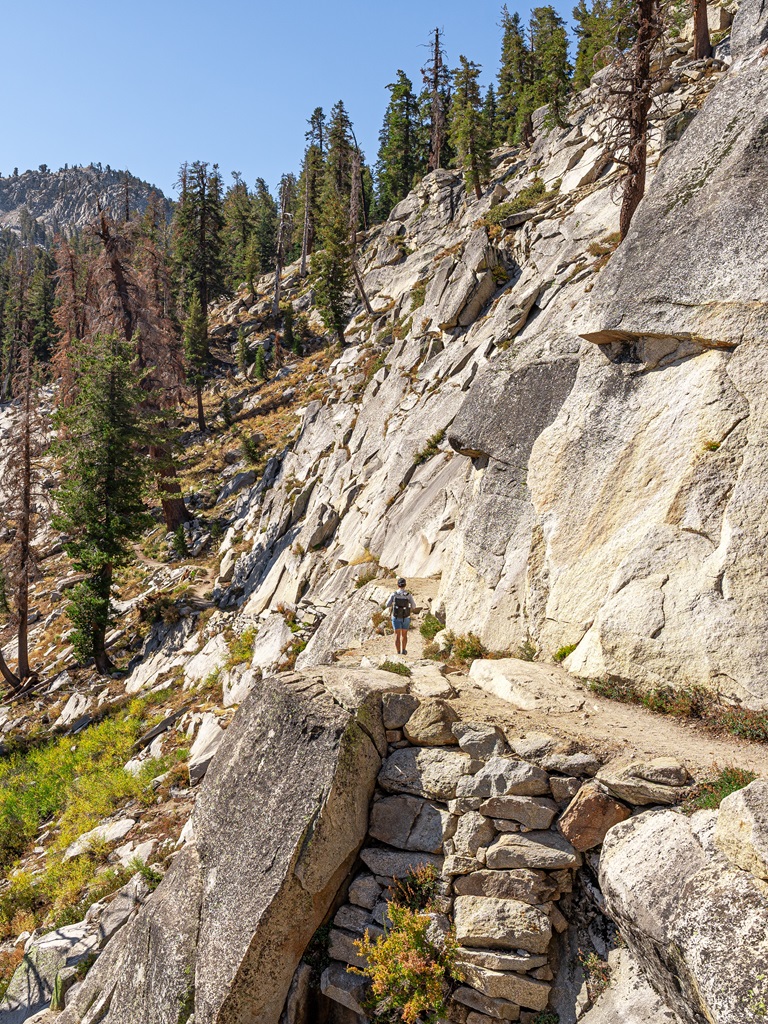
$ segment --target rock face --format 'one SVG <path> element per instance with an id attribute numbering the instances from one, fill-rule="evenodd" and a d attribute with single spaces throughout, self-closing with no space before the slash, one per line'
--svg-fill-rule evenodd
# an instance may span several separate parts
<path id="1" fill-rule="evenodd" d="M 734 870 L 728 862 L 699 841 L 698 814 L 691 819 L 670 811 L 649 811 L 613 827 L 606 837 L 600 863 L 600 880 L 607 907 L 653 986 L 684 1024 L 725 1024 L 756 1019 L 754 1010 L 767 995 L 764 966 L 768 960 L 768 899 L 763 882 L 746 870 Z"/>
<path id="2" fill-rule="evenodd" d="M 171 204 L 156 187 L 133 176 L 128 172 L 91 165 L 52 171 L 46 168 L 0 178 L 0 226 L 19 229 L 24 209 L 44 227 L 49 229 L 82 228 L 92 223 L 101 208 L 118 219 L 123 216 L 127 186 L 131 210 L 143 213 L 153 192 L 161 201 L 166 217 L 170 220 Z"/>
<path id="3" fill-rule="evenodd" d="M 151 901 L 109 946 L 59 1020 L 64 1024 L 90 1020 L 94 1005 L 102 1007 L 104 1024 L 177 1024 L 180 1006 L 193 1005 L 197 1024 L 258 1020 L 277 1024 L 298 961 L 356 855 L 367 828 L 369 802 L 380 763 L 372 726 L 380 710 L 380 694 L 367 690 L 362 677 L 357 698 L 346 684 L 349 711 L 333 698 L 319 678 L 285 677 L 258 683 L 229 728 L 200 791 L 192 822 L 192 835 Z"/>

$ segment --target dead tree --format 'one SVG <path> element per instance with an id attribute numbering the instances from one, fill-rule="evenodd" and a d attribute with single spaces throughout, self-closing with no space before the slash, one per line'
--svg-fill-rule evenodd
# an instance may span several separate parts
<path id="1" fill-rule="evenodd" d="M 664 22 L 660 0 L 636 0 L 631 19 L 632 43 L 626 52 L 614 51 L 614 59 L 607 74 L 599 98 L 606 104 L 608 128 L 606 149 L 614 161 L 626 167 L 622 180 L 622 193 L 619 226 L 621 240 L 626 236 L 633 216 L 645 192 L 648 142 L 649 113 L 661 71 L 652 71 L 654 52 L 662 45 Z"/>
<path id="2" fill-rule="evenodd" d="M 431 59 L 422 70 L 422 76 L 430 97 L 430 147 L 428 161 L 428 167 L 430 171 L 440 168 L 442 164 L 442 157 L 447 135 L 447 121 L 446 112 L 448 104 L 446 93 L 450 82 L 450 72 L 446 64 L 445 52 L 442 45 L 442 34 L 440 28 L 435 28 L 432 42 L 430 43 Z"/>
<path id="3" fill-rule="evenodd" d="M 47 431 L 39 399 L 39 389 L 32 356 L 32 326 L 26 319 L 19 345 L 19 365 L 14 380 L 14 398 L 18 405 L 17 416 L 4 468 L 3 478 L 6 491 L 3 518 L 13 530 L 13 540 L 4 566 L 13 604 L 12 618 L 17 638 L 17 668 L 14 674 L 0 654 L 0 674 L 15 692 L 37 676 L 30 668 L 28 630 L 29 618 L 29 586 L 38 574 L 38 563 L 34 548 L 34 540 L 39 504 L 43 499 L 43 491 L 40 485 L 39 459 L 45 451 Z"/>
<path id="4" fill-rule="evenodd" d="M 363 281 L 357 265 L 357 234 L 361 218 L 361 213 L 365 224 L 363 197 L 362 170 L 362 159 L 359 147 L 353 133 L 354 148 L 352 155 L 350 203 L 350 261 L 357 289 L 364 307 L 369 316 L 374 314 L 365 290 Z"/>

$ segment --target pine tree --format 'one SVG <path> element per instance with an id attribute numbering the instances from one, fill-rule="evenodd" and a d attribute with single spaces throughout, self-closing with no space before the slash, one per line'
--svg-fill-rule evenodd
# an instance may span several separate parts
<path id="1" fill-rule="evenodd" d="M 352 276 L 351 258 L 349 246 L 349 212 L 342 197 L 336 189 L 333 174 L 327 176 L 322 205 L 322 228 L 323 249 L 312 254 L 310 279 L 315 295 L 315 304 L 328 331 L 334 333 L 341 344 L 344 340 L 344 331 L 349 316 L 347 296 L 351 286 Z"/>
<path id="2" fill-rule="evenodd" d="M 296 189 L 296 180 L 293 174 L 286 174 L 281 177 L 279 188 L 279 214 L 277 238 L 275 249 L 275 273 L 272 312 L 274 319 L 279 318 L 280 306 L 281 278 L 286 255 L 290 248 L 292 228 L 292 212 Z"/>
<path id="3" fill-rule="evenodd" d="M 62 482 L 56 494 L 58 511 L 53 520 L 55 527 L 69 536 L 65 548 L 76 570 L 87 575 L 73 590 L 67 611 L 75 628 L 71 638 L 78 659 L 94 658 L 97 670 L 103 674 L 112 668 L 106 649 L 105 638 L 111 619 L 110 603 L 115 569 L 131 560 L 131 544 L 151 522 L 144 505 L 146 458 L 142 453 L 147 441 L 138 411 L 141 400 L 140 376 L 136 368 L 136 347 L 113 336 L 95 336 L 87 346 L 79 342 L 73 353 L 76 387 L 72 405 L 59 411 L 57 418 L 63 434 L 59 446 L 63 462 Z"/>
<path id="4" fill-rule="evenodd" d="M 266 358 L 263 345 L 259 345 L 256 350 L 254 366 L 254 373 L 257 379 L 261 381 L 266 380 L 268 375 L 267 368 Z"/>
<path id="5" fill-rule="evenodd" d="M 628 30 L 630 7 L 628 0 L 593 0 L 589 7 L 586 0 L 580 0 L 573 10 L 574 28 L 578 40 L 573 81 L 574 88 L 578 90 L 588 87 L 593 75 L 613 60 L 616 50 L 623 51 L 631 44 L 631 34 Z"/>
<path id="6" fill-rule="evenodd" d="M 460 67 L 453 72 L 455 89 L 451 111 L 450 138 L 464 172 L 467 191 L 474 189 L 477 200 L 482 197 L 481 183 L 487 179 L 490 169 L 490 154 L 491 146 L 482 107 L 482 99 L 478 82 L 481 67 L 462 55 L 460 59 Z"/>
<path id="7" fill-rule="evenodd" d="M 201 305 L 206 311 L 209 303 L 224 294 L 226 289 L 223 254 L 223 232 L 224 220 L 221 176 L 215 163 L 210 169 L 207 162 L 197 161 L 190 165 L 182 165 L 178 182 L 180 193 L 174 224 L 174 253 L 181 287 L 182 305 L 186 306 L 192 290 L 197 293 Z"/>
<path id="8" fill-rule="evenodd" d="M 239 372 L 245 374 L 248 368 L 250 360 L 249 355 L 249 350 L 244 331 L 241 327 L 237 336 L 237 365 Z"/>
<path id="9" fill-rule="evenodd" d="M 317 107 L 308 121 L 309 128 L 305 135 L 307 143 L 299 186 L 302 220 L 301 264 L 300 273 L 302 278 L 306 277 L 308 270 L 308 260 L 313 250 L 316 232 L 320 216 L 320 195 L 323 175 L 325 152 L 325 115 L 321 107 Z"/>
<path id="10" fill-rule="evenodd" d="M 253 201 L 253 220 L 254 224 L 249 256 L 249 278 L 251 290 L 253 292 L 252 280 L 254 276 L 267 274 L 274 269 L 276 250 L 278 222 L 278 208 L 263 178 L 257 178 Z"/>
<path id="11" fill-rule="evenodd" d="M 200 431 L 206 431 L 206 425 L 202 397 L 202 392 L 209 356 L 207 316 L 202 307 L 197 292 L 193 292 L 189 301 L 186 319 L 184 323 L 184 348 L 189 382 L 194 386 L 196 395 L 198 426 Z"/>
<path id="12" fill-rule="evenodd" d="M 524 115 L 529 118 L 535 108 L 548 105 L 547 125 L 565 127 L 565 115 L 570 88 L 571 67 L 568 58 L 568 42 L 565 23 L 552 6 L 534 8 L 531 15 L 529 30 L 531 43 L 530 76 L 523 95 Z"/>
<path id="13" fill-rule="evenodd" d="M 393 207 L 407 195 L 422 172 L 424 165 L 418 147 L 419 124 L 418 103 L 410 79 L 400 69 L 397 73 L 397 81 L 388 85 L 390 100 L 379 136 L 379 147 L 377 167 L 378 190 L 376 204 L 376 216 L 382 220 L 386 218 Z"/>
<path id="14" fill-rule="evenodd" d="M 451 101 L 451 74 L 447 66 L 441 29 L 435 28 L 430 41 L 430 60 L 422 70 L 422 74 L 425 90 L 420 99 L 428 109 L 427 117 L 429 125 L 429 146 L 427 164 L 430 171 L 446 166 L 450 158 L 447 145 L 448 139 L 448 117 Z"/>
<path id="15" fill-rule="evenodd" d="M 619 228 L 621 238 L 626 237 L 634 213 L 645 192 L 649 114 L 655 87 L 662 72 L 653 68 L 653 56 L 663 37 L 664 13 L 660 0 L 635 0 L 631 21 L 632 43 L 627 51 L 615 51 L 610 74 L 600 87 L 600 98 L 606 107 L 608 126 L 606 149 L 617 163 L 624 165 L 625 170 Z"/>
<path id="16" fill-rule="evenodd" d="M 248 280 L 248 248 L 253 229 L 253 208 L 247 185 L 239 172 L 232 172 L 233 182 L 225 196 L 223 206 L 224 226 L 223 230 L 224 238 L 227 291 L 231 294 L 235 292 L 240 284 Z"/>
<path id="17" fill-rule="evenodd" d="M 500 126 L 498 120 L 498 110 L 495 90 L 492 82 L 487 89 L 483 105 L 483 117 L 489 142 L 492 148 L 504 141 L 499 135 Z"/>
<path id="18" fill-rule="evenodd" d="M 498 83 L 497 111 L 498 133 L 500 141 L 509 144 L 514 142 L 518 133 L 518 113 L 522 95 L 528 80 L 529 63 L 530 55 L 523 36 L 519 13 L 510 14 L 505 4 L 502 10 L 502 49 Z"/>

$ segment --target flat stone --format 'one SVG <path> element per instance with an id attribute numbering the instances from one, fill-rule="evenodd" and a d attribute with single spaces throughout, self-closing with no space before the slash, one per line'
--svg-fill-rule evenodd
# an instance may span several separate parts
<path id="1" fill-rule="evenodd" d="M 410 747 L 395 751 L 384 763 L 379 776 L 379 783 L 385 790 L 409 793 L 423 797 L 445 801 L 453 799 L 460 781 L 470 770 L 473 761 L 468 755 L 460 751 L 442 748 L 416 748 Z"/>
<path id="2" fill-rule="evenodd" d="M 344 904 L 337 912 L 333 920 L 334 927 L 362 935 L 366 930 L 374 925 L 373 916 L 364 909 L 360 907 Z"/>
<path id="3" fill-rule="evenodd" d="M 352 883 L 349 888 L 348 897 L 350 902 L 367 909 L 371 911 L 378 901 L 383 888 L 377 883 L 373 875 L 364 874 L 358 876 Z"/>
<path id="4" fill-rule="evenodd" d="M 639 805 L 660 804 L 670 805 L 679 802 L 685 793 L 682 785 L 656 781 L 648 777 L 656 774 L 655 767 L 659 761 L 662 777 L 673 778 L 667 757 L 647 762 L 637 762 L 627 765 L 608 765 L 600 769 L 596 777 L 613 795 L 630 803 Z"/>
<path id="5" fill-rule="evenodd" d="M 480 797 L 486 799 L 496 796 L 513 795 L 543 795 L 549 793 L 549 780 L 547 774 L 541 769 L 523 761 L 511 758 L 492 757 L 476 775 L 463 778 L 457 784 L 456 797 Z"/>
<path id="6" fill-rule="evenodd" d="M 410 681 L 412 694 L 422 699 L 437 698 L 451 698 L 455 696 L 455 690 L 440 670 L 438 665 L 433 664 L 429 665 L 417 665 L 413 667 Z"/>
<path id="7" fill-rule="evenodd" d="M 328 954 L 331 959 L 360 968 L 366 968 L 367 960 L 358 951 L 355 944 L 362 936 L 335 928 L 330 932 Z M 375 925 L 369 929 L 369 934 L 374 938 L 374 932 L 383 933 Z"/>
<path id="8" fill-rule="evenodd" d="M 526 834 L 501 834 L 488 849 L 486 859 L 488 867 L 493 869 L 526 868 L 553 870 L 581 866 L 581 856 L 565 838 L 553 832 L 536 831 Z"/>
<path id="9" fill-rule="evenodd" d="M 361 851 L 360 856 L 364 863 L 375 875 L 390 878 L 401 878 L 421 867 L 432 864 L 437 868 L 438 872 L 442 870 L 443 858 L 428 853 L 418 852 L 406 852 L 380 847 L 369 847 Z"/>
<path id="10" fill-rule="evenodd" d="M 580 789 L 558 822 L 558 827 L 564 837 L 578 850 L 582 852 L 600 845 L 611 827 L 630 817 L 631 813 L 630 808 L 616 800 L 599 783 L 589 782 Z"/>
<path id="11" fill-rule="evenodd" d="M 454 887 L 457 895 L 494 897 L 501 899 L 512 899 L 535 905 L 545 902 L 551 898 L 556 889 L 550 877 L 542 871 L 535 871 L 523 868 L 509 870 L 478 870 L 455 880 Z"/>
<path id="12" fill-rule="evenodd" d="M 453 732 L 458 741 L 460 748 L 468 753 L 473 757 L 485 760 L 490 757 L 503 755 L 509 753 L 509 746 L 503 732 L 497 727 L 481 723 L 460 721 L 453 724 Z"/>
<path id="13" fill-rule="evenodd" d="M 520 1014 L 520 1006 L 506 1000 L 496 999 L 486 996 L 472 988 L 462 986 L 453 993 L 453 999 L 462 1005 L 467 1007 L 495 1020 L 518 1021 Z"/>
<path id="14" fill-rule="evenodd" d="M 479 812 L 493 818 L 503 818 L 518 822 L 532 829 L 548 829 L 559 809 L 554 801 L 544 798 L 533 798 L 514 795 L 492 798 L 481 805 Z"/>
<path id="15" fill-rule="evenodd" d="M 553 932 L 548 916 L 540 910 L 521 901 L 488 897 L 461 896 L 456 898 L 454 906 L 454 918 L 457 941 L 464 946 L 497 949 L 521 949 L 534 953 L 545 953 Z"/>
<path id="16" fill-rule="evenodd" d="M 403 794 L 384 798 L 373 804 L 368 833 L 375 839 L 403 850 L 415 850 L 433 853 L 442 853 L 443 843 L 453 835 L 456 827 L 456 818 L 447 811 L 424 799 Z"/>
<path id="17" fill-rule="evenodd" d="M 529 1009 L 540 1011 L 545 1009 L 549 999 L 550 985 L 515 973 L 502 972 L 471 964 L 462 964 L 463 981 L 490 998 L 504 999 Z"/>
<path id="18" fill-rule="evenodd" d="M 424 700 L 404 725 L 404 735 L 411 743 L 421 746 L 442 746 L 454 744 L 458 742 L 452 731 L 452 726 L 458 719 L 458 715 L 448 703 L 441 699 Z"/>
<path id="19" fill-rule="evenodd" d="M 760 879 L 768 880 L 768 780 L 758 779 L 742 789 L 729 795 L 721 802 L 715 830 L 715 844 L 725 855 L 729 861 Z"/>
<path id="20" fill-rule="evenodd" d="M 566 775 L 581 777 L 585 776 L 592 777 L 598 772 L 602 763 L 598 756 L 582 751 L 571 754 L 567 754 L 555 752 L 546 756 L 542 759 L 542 766 L 548 771 L 556 771 Z"/>
<path id="21" fill-rule="evenodd" d="M 511 971 L 519 973 L 527 973 L 547 965 L 548 960 L 546 955 L 524 955 L 504 953 L 493 950 L 474 949 L 459 947 L 456 952 L 457 960 L 461 965 L 469 965 L 486 968 L 496 971 Z"/>

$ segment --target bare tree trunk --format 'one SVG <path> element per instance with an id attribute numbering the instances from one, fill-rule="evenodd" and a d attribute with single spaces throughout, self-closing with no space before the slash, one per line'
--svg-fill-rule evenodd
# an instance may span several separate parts
<path id="1" fill-rule="evenodd" d="M 206 425 L 205 416 L 202 398 L 202 385 L 198 377 L 195 382 L 195 388 L 197 408 L 198 427 L 200 431 L 206 431 Z"/>
<path id="2" fill-rule="evenodd" d="M 307 263 L 309 252 L 310 218 L 310 168 L 309 155 L 305 162 L 305 179 L 304 183 L 305 189 L 304 218 L 303 225 L 300 276 L 303 280 L 308 274 Z"/>
<path id="3" fill-rule="evenodd" d="M 369 301 L 366 292 L 366 287 L 362 282 L 362 278 L 360 278 L 360 273 L 357 267 L 357 261 L 352 254 L 351 264 L 354 277 L 354 282 L 357 289 L 357 293 L 368 314 L 373 315 L 373 307 Z"/>
<path id="4" fill-rule="evenodd" d="M 350 203 L 350 245 L 351 265 L 357 289 L 364 307 L 369 316 L 373 314 L 373 310 L 368 299 L 361 276 L 358 269 L 356 257 L 357 249 L 357 229 L 361 211 L 364 207 L 362 200 L 362 164 L 360 151 L 353 133 L 355 147 L 352 160 L 352 173 Z"/>
<path id="5" fill-rule="evenodd" d="M 174 531 L 184 523 L 190 521 L 192 517 L 186 507 L 177 477 L 176 470 L 171 452 L 165 447 L 160 445 L 150 446 L 150 457 L 158 477 L 158 483 L 162 508 L 166 526 L 169 531 Z"/>
<path id="6" fill-rule="evenodd" d="M 21 680 L 12 672 L 4 658 L 2 653 L 0 650 L 0 675 L 9 686 L 15 691 L 19 689 L 21 685 Z"/>
<path id="7" fill-rule="evenodd" d="M 113 670 L 113 665 L 106 652 L 106 622 L 94 623 L 92 638 L 95 667 L 100 674 L 107 674 Z M 112 585 L 113 570 L 111 565 L 107 565 L 99 572 L 99 591 L 109 599 Z"/>
<path id="8" fill-rule="evenodd" d="M 16 603 L 18 619 L 18 647 L 17 672 L 20 679 L 24 681 L 30 674 L 28 655 L 29 570 L 31 534 L 32 494 L 31 418 L 32 414 L 31 401 L 31 351 L 27 347 L 23 389 L 23 408 L 20 469 L 22 490 L 17 523 L 17 542 L 19 546 L 18 562 L 19 574 L 16 587 Z"/>
<path id="9" fill-rule="evenodd" d="M 711 56 L 712 50 L 709 32 L 707 4 L 706 0 L 692 0 L 693 6 L 694 34 L 693 60 L 700 60 Z"/>
<path id="10" fill-rule="evenodd" d="M 625 238 L 635 211 L 644 195 L 646 178 L 648 119 L 652 96 L 651 62 L 653 49 L 661 34 L 660 14 L 657 0 L 637 0 L 638 32 L 630 54 L 631 68 L 626 114 L 628 151 L 619 226 L 621 239 Z"/>

